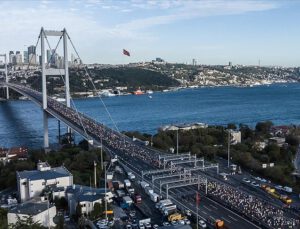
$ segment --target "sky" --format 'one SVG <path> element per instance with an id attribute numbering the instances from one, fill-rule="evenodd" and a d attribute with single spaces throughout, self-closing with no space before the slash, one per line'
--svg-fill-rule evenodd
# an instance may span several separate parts
<path id="1" fill-rule="evenodd" d="M 36 44 L 42 26 L 47 30 L 60 30 L 66 28 L 71 39 L 84 63 L 121 64 L 132 62 L 149 61 L 159 56 L 168 62 L 179 63 L 191 63 L 193 58 L 197 60 L 197 64 L 226 64 L 230 61 L 234 64 L 257 65 L 260 59 L 261 65 L 300 66 L 300 1 L 296 0 L 202 0 L 195 1 L 185 0 L 70 0 L 34 1 L 0 0 L 0 53 L 7 53 L 11 50 L 26 50 L 27 46 Z M 130 52 L 130 57 L 124 56 L 122 52 L 123 48 Z M 53 49 L 57 42 L 54 38 L 49 39 Z M 69 53 L 75 53 L 69 44 Z"/>

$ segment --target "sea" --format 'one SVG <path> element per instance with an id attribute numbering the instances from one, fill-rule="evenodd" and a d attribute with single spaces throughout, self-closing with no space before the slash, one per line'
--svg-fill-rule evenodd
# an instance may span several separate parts
<path id="1" fill-rule="evenodd" d="M 77 110 L 112 128 L 118 129 L 120 131 L 138 131 L 151 134 L 155 134 L 160 126 L 172 124 L 194 123 L 195 122 L 206 123 L 212 125 L 225 125 L 229 123 L 244 124 L 254 127 L 257 122 L 261 121 L 270 120 L 276 125 L 300 124 L 300 84 L 294 83 L 292 84 L 277 84 L 261 86 L 247 87 L 213 87 L 189 89 L 183 89 L 178 91 L 162 92 L 155 92 L 150 96 L 145 94 L 138 96 L 133 95 L 109 97 L 101 99 L 97 97 L 94 98 L 74 99 L 73 103 Z M 18 100 L 0 102 L 0 147 L 7 147 L 24 146 L 37 149 L 43 147 L 43 127 L 42 110 L 34 103 L 28 100 Z M 58 121 L 54 118 L 50 118 L 49 123 L 50 144 L 56 144 L 58 140 Z M 61 123 L 61 133 L 66 132 L 66 127 Z M 81 136 L 76 136 L 77 143 L 81 140 Z"/>

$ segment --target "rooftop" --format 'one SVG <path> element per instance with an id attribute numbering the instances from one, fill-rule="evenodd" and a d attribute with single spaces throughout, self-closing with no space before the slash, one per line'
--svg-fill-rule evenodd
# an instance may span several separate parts
<path id="1" fill-rule="evenodd" d="M 22 179 L 38 180 L 45 179 L 43 180 L 48 180 L 62 177 L 71 176 L 72 174 L 63 166 L 60 167 L 50 168 L 50 170 L 41 171 L 39 170 L 23 171 L 19 172 L 19 171 L 17 172 L 18 176 Z"/>
<path id="2" fill-rule="evenodd" d="M 28 202 L 26 203 L 20 204 L 13 208 L 9 210 L 9 213 L 21 214 L 30 215 L 36 215 L 42 212 L 47 210 L 48 206 L 47 202 L 42 202 L 36 203 L 32 202 Z M 50 207 L 52 207 L 51 204 Z"/>

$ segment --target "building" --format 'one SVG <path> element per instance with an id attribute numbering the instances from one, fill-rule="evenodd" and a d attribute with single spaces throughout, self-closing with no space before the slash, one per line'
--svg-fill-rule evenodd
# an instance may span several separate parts
<path id="1" fill-rule="evenodd" d="M 18 220 L 18 218 L 25 219 L 31 216 L 33 220 L 33 222 L 37 222 L 41 224 L 43 226 L 48 228 L 48 226 L 53 227 L 57 226 L 56 225 L 53 221 L 54 216 L 55 218 L 56 212 L 56 207 L 53 205 L 49 205 L 49 211 L 48 208 L 48 202 L 29 202 L 21 204 L 20 204 L 13 208 L 9 210 L 7 215 L 8 225 L 12 224 L 16 224 Z"/>
<path id="2" fill-rule="evenodd" d="M 94 205 L 97 203 L 101 204 L 104 198 L 104 196 L 106 196 L 106 197 L 107 202 L 112 202 L 112 199 L 113 195 L 109 189 L 107 189 L 106 195 L 105 194 L 105 190 L 100 188 L 93 188 L 86 186 L 76 185 L 72 185 L 74 186 L 69 186 L 66 190 L 66 197 L 68 201 L 69 211 L 70 215 L 72 215 L 76 213 L 76 208 L 78 204 L 80 204 L 82 209 L 82 213 L 87 215 L 94 209 Z"/>
<path id="3" fill-rule="evenodd" d="M 21 55 L 20 51 L 16 51 L 15 60 L 15 64 L 20 65 L 23 63 L 22 58 L 22 53 Z"/>
<path id="4" fill-rule="evenodd" d="M 184 130 L 189 130 L 203 128 L 207 128 L 208 126 L 207 124 L 203 123 L 193 123 L 189 124 L 181 124 L 171 125 L 161 126 L 159 129 L 159 131 L 169 131 L 182 130 L 186 131 Z"/>
<path id="5" fill-rule="evenodd" d="M 51 50 L 48 50 L 46 51 L 47 55 L 47 63 L 50 63 L 52 52 L 51 54 Z"/>
<path id="6" fill-rule="evenodd" d="M 13 63 L 14 53 L 15 52 L 11 51 L 9 53 L 9 63 L 12 64 Z"/>
<path id="7" fill-rule="evenodd" d="M 271 137 L 273 138 L 269 138 L 269 144 L 275 144 L 280 147 L 282 147 L 285 143 L 285 138 L 283 137 Z"/>
<path id="8" fill-rule="evenodd" d="M 17 182 L 19 198 L 21 202 L 23 202 L 32 198 L 39 196 L 45 188 L 49 187 L 53 188 L 58 187 L 63 187 L 65 188 L 73 185 L 73 176 L 64 166 L 52 168 L 47 162 L 39 162 L 37 165 L 37 170 L 27 171 L 17 171 Z"/>
<path id="9" fill-rule="evenodd" d="M 231 130 L 230 129 L 231 137 L 231 144 L 234 145 L 240 143 L 241 143 L 241 131 Z"/>
<path id="10" fill-rule="evenodd" d="M 23 52 L 24 62 L 23 60 L 24 64 L 28 64 L 29 63 L 28 52 L 29 51 L 25 51 Z"/>
<path id="11" fill-rule="evenodd" d="M 28 55 L 33 54 L 35 55 L 36 53 L 36 47 L 32 45 L 28 47 Z"/>

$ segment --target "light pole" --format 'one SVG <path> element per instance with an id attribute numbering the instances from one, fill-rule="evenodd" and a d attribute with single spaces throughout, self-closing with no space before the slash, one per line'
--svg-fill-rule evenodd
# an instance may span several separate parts
<path id="1" fill-rule="evenodd" d="M 177 147 L 176 145 L 177 151 L 177 156 L 179 153 L 179 149 L 178 151 L 179 146 L 178 139 L 179 137 L 178 136 L 179 128 L 177 126 Z"/>
<path id="2" fill-rule="evenodd" d="M 230 145 L 231 135 L 231 131 L 232 130 L 228 129 L 228 168 L 230 168 Z"/>
<path id="3" fill-rule="evenodd" d="M 104 164 L 105 178 L 105 185 L 104 183 L 105 189 L 105 193 L 104 197 L 105 205 L 105 218 L 107 221 L 107 207 L 106 192 L 106 178 L 107 180 L 106 171 L 106 163 Z"/>

